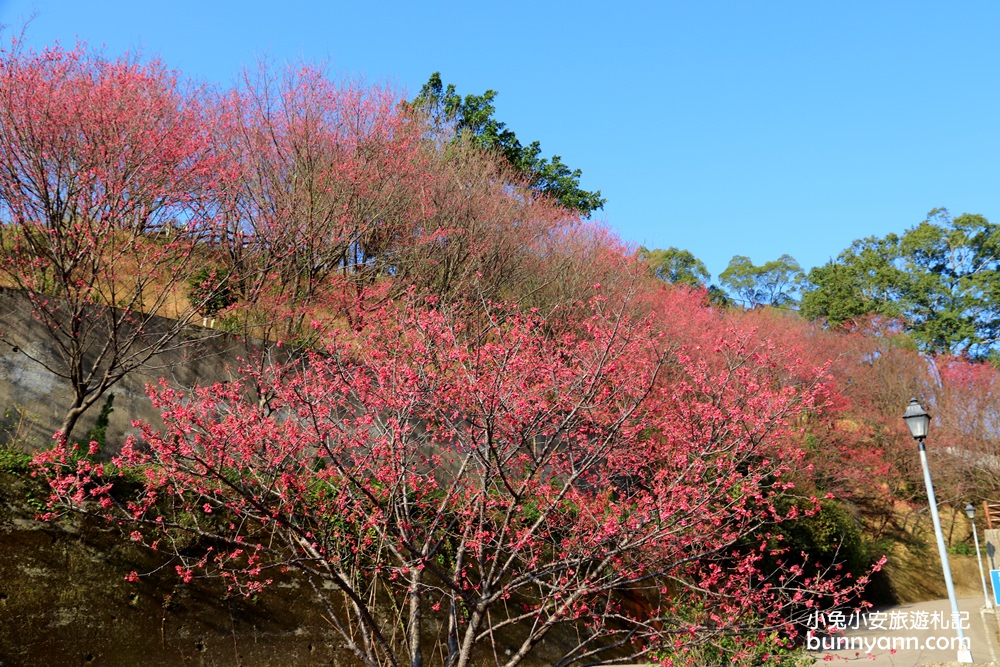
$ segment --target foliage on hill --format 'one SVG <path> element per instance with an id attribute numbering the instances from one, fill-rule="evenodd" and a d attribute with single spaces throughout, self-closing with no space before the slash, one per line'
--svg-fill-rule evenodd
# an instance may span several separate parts
<path id="1" fill-rule="evenodd" d="M 803 314 L 812 319 L 823 318 L 832 327 L 850 326 L 857 318 L 872 314 L 900 318 L 923 348 L 934 353 L 951 353 L 981 358 L 989 356 L 1000 338 L 1000 228 L 979 215 L 964 214 L 953 219 L 945 209 L 930 211 L 928 219 L 902 234 L 856 241 L 835 260 L 810 272 L 809 280 L 815 285 L 803 298 Z"/>
<path id="2" fill-rule="evenodd" d="M 881 554 L 875 549 L 891 507 L 920 499 L 915 457 L 899 416 L 913 394 L 936 414 L 940 495 L 962 501 L 997 491 L 996 370 L 963 357 L 926 356 L 898 321 L 858 311 L 847 328 L 822 327 L 781 308 L 800 279 L 791 257 L 759 267 L 738 260 L 722 278 L 757 309 L 726 308 L 704 288 L 708 271 L 684 251 L 635 251 L 539 184 L 538 178 L 460 123 L 441 129 L 423 105 L 406 104 L 389 89 L 334 82 L 317 69 L 261 70 L 222 94 L 182 87 L 161 67 L 54 48 L 38 54 L 15 47 L 0 57 L 0 153 L 0 270 L 34 300 L 37 316 L 68 355 L 53 370 L 80 389 L 56 446 L 36 461 L 52 485 L 51 511 L 90 511 L 126 525 L 132 538 L 172 553 L 180 577 L 220 576 L 235 594 L 254 594 L 281 568 L 309 583 L 339 636 L 365 664 L 468 664 L 479 654 L 515 666 L 562 626 L 571 627 L 560 665 L 609 654 L 680 664 L 708 659 L 780 663 L 810 610 L 854 602 Z M 120 447 L 111 465 L 95 462 L 98 445 L 71 445 L 72 415 L 94 403 L 121 375 L 176 339 L 177 328 L 151 329 L 153 314 L 172 315 L 180 328 L 200 313 L 229 331 L 263 341 L 234 383 L 185 391 L 165 385 L 154 392 L 165 423 Z M 460 103 L 491 116 L 490 97 L 461 101 L 452 91 L 430 90 L 453 118 Z M 268 352 L 280 344 L 295 349 L 280 365 Z"/>

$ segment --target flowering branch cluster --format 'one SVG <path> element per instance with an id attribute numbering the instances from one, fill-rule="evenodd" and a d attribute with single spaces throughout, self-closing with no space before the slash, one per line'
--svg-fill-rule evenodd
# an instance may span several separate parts
<path id="1" fill-rule="evenodd" d="M 794 425 L 822 389 L 819 381 L 792 388 L 775 383 L 775 351 L 736 337 L 719 343 L 721 366 L 669 351 L 649 321 L 636 321 L 598 298 L 576 331 L 553 336 L 539 316 L 497 308 L 491 328 L 474 334 L 440 308 L 413 301 L 388 306 L 378 314 L 379 326 L 335 336 L 325 350 L 299 363 L 239 382 L 197 390 L 188 396 L 164 386 L 152 393 L 163 413 L 164 429 L 143 425 L 108 469 L 71 455 L 64 444 L 39 459 L 52 474 L 53 508 L 85 506 L 133 527 L 133 536 L 173 555 L 181 576 L 221 575 L 233 591 L 253 592 L 268 584 L 275 569 L 292 570 L 309 581 L 342 639 L 366 665 L 415 663 L 434 655 L 447 665 L 466 666 L 477 656 L 494 655 L 500 664 L 517 665 L 557 628 L 570 627 L 575 638 L 553 663 L 591 662 L 605 655 L 672 659 L 700 644 L 734 634 L 750 644 L 772 631 L 793 634 L 797 614 L 841 603 L 861 586 L 815 568 L 781 547 L 780 524 L 796 516 L 803 504 L 782 502 L 794 489 L 788 473 L 802 462 Z M 142 476 L 139 493 L 128 497 L 114 490 L 120 470 Z M 270 400 L 247 400 L 262 385 Z M 819 509 L 815 498 L 804 511 Z"/>

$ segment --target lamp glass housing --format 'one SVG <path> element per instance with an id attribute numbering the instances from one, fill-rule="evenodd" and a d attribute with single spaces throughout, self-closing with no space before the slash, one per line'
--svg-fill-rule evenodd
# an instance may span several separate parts
<path id="1" fill-rule="evenodd" d="M 913 438 L 919 440 L 923 440 L 927 435 L 928 429 L 931 418 L 914 397 L 910 402 L 903 416 Z"/>

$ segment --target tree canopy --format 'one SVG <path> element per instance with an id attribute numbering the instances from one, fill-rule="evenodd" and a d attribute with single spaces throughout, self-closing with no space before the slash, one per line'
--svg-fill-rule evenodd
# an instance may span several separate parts
<path id="1" fill-rule="evenodd" d="M 657 279 L 674 284 L 679 284 L 694 287 L 705 286 L 709 280 L 711 275 L 702 261 L 696 257 L 689 251 L 671 247 L 667 249 L 648 249 L 641 246 L 638 251 L 639 257 L 645 261 L 649 269 Z"/>
<path id="2" fill-rule="evenodd" d="M 746 308 L 755 308 L 761 306 L 787 306 L 797 304 L 796 294 L 802 285 L 804 276 L 797 260 L 786 254 L 774 260 L 757 267 L 747 256 L 734 256 L 727 267 L 719 276 L 720 281 Z"/>
<path id="3" fill-rule="evenodd" d="M 495 109 L 493 102 L 498 93 L 489 89 L 481 95 L 459 95 L 454 84 L 444 85 L 440 73 L 435 71 L 410 105 L 426 113 L 435 127 L 453 126 L 458 139 L 466 139 L 476 145 L 499 153 L 519 172 L 528 177 L 533 188 L 554 198 L 565 208 L 587 215 L 602 208 L 606 202 L 599 190 L 591 192 L 581 188 L 579 183 L 582 173 L 580 169 L 570 169 L 557 154 L 550 159 L 541 157 L 540 141 L 533 141 L 525 147 L 513 131 L 494 117 Z"/>
<path id="4" fill-rule="evenodd" d="M 803 297 L 802 312 L 809 319 L 823 319 L 831 327 L 844 328 L 869 315 L 900 318 L 925 350 L 981 357 L 987 354 L 1000 335 L 1000 229 L 981 215 L 965 214 L 952 218 L 946 209 L 935 209 L 928 214 L 928 218 L 900 236 L 891 234 L 883 238 L 872 237 L 856 242 L 836 259 L 811 271 L 809 275 L 811 286 Z"/>

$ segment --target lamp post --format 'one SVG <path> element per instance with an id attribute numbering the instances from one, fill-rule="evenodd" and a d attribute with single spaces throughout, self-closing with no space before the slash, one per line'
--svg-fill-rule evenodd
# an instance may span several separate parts
<path id="1" fill-rule="evenodd" d="M 961 626 L 961 619 L 951 574 L 947 551 L 941 526 L 924 444 L 931 418 L 914 397 L 910 402 L 903 416 L 912 436 L 917 442 L 930 509 L 949 599 L 958 642 L 957 661 L 961 663 L 973 663 L 970 646 Z"/>
<path id="2" fill-rule="evenodd" d="M 978 564 L 980 571 L 985 603 L 985 608 L 992 611 L 993 605 L 988 593 L 981 552 L 978 537 L 977 527 L 975 521 L 975 507 L 970 501 L 965 508 L 966 514 L 972 524 L 976 552 Z"/>

